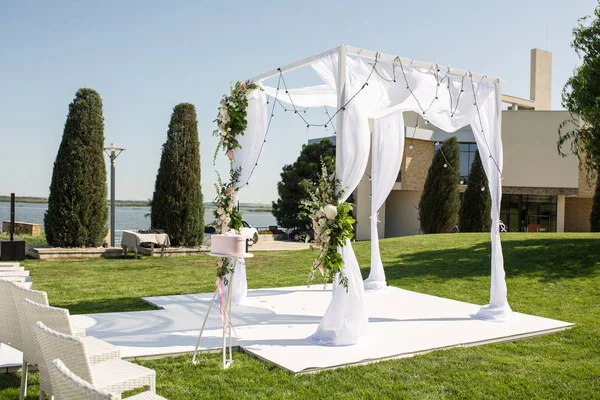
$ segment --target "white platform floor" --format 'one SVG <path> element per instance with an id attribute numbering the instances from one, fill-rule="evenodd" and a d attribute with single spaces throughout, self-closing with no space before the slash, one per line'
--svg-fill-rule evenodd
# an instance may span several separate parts
<path id="1" fill-rule="evenodd" d="M 250 290 L 244 306 L 234 306 L 235 345 L 241 346 L 245 351 L 291 372 L 298 373 L 401 357 L 408 357 L 433 350 L 461 346 L 481 345 L 547 334 L 569 328 L 572 324 L 545 318 L 515 313 L 511 322 L 503 323 L 483 321 L 471 318 L 480 306 L 391 287 L 384 291 L 366 293 L 366 300 L 369 324 L 367 337 L 353 347 L 328 347 L 312 345 L 305 338 L 314 332 L 330 300 L 331 292 L 321 286 L 280 288 Z M 155 297 L 144 299 L 164 309 L 152 311 L 82 315 L 72 317 L 76 323 L 87 327 L 88 334 L 120 346 L 124 358 L 145 357 L 190 352 L 194 349 L 200 327 L 213 293 L 202 294 Z M 207 350 L 220 348 L 222 342 L 218 306 L 212 310 L 200 348 Z M 0 368 L 18 361 L 18 353 L 7 351 L 5 346 L 0 354 Z"/>

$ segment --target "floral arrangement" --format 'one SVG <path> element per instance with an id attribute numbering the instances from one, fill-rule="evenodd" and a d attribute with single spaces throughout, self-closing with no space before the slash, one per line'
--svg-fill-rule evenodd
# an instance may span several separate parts
<path id="1" fill-rule="evenodd" d="M 224 95 L 220 103 L 219 111 L 216 121 L 219 128 L 213 131 L 213 136 L 219 137 L 219 143 L 216 149 L 213 161 L 214 162 L 220 149 L 225 150 L 227 158 L 232 162 L 234 158 L 234 150 L 241 147 L 236 137 L 243 134 L 247 126 L 247 114 L 248 100 L 247 96 L 251 91 L 261 88 L 253 82 L 239 81 L 230 87 L 230 96 Z"/>
<path id="2" fill-rule="evenodd" d="M 321 160 L 321 172 L 318 184 L 309 190 L 310 200 L 303 201 L 303 205 L 311 220 L 314 233 L 314 241 L 310 246 L 321 251 L 315 260 L 309 274 L 309 284 L 313 281 L 317 271 L 321 274 L 324 283 L 328 283 L 337 275 L 338 282 L 348 289 L 348 279 L 342 271 L 344 262 L 337 248 L 345 245 L 347 240 L 353 237 L 353 225 L 355 221 L 350 214 L 353 208 L 351 204 L 346 202 L 338 203 L 344 192 L 335 192 L 340 183 L 333 173 L 329 174 L 323 160 Z"/>
<path id="3" fill-rule="evenodd" d="M 242 216 L 235 206 L 234 201 L 234 196 L 241 171 L 241 167 L 236 170 L 232 170 L 231 175 L 231 180 L 227 183 L 223 182 L 220 176 L 218 176 L 218 181 L 215 185 L 217 196 L 214 201 L 216 208 L 213 214 L 215 218 L 215 230 L 217 234 L 226 233 L 230 228 L 237 231 L 241 230 L 242 224 Z"/>
<path id="4" fill-rule="evenodd" d="M 233 170 L 234 150 L 241 147 L 237 139 L 237 135 L 243 135 L 247 127 L 248 94 L 252 91 L 260 88 L 257 84 L 240 80 L 230 87 L 230 94 L 222 97 L 216 121 L 218 128 L 213 131 L 213 135 L 220 138 L 214 156 L 213 163 L 215 163 L 219 150 L 224 150 L 230 162 L 230 182 L 223 182 L 218 174 L 218 182 L 215 186 L 217 195 L 214 201 L 216 208 L 213 214 L 215 218 L 215 233 L 220 234 L 226 233 L 231 230 L 239 232 L 242 226 L 242 215 L 235 206 L 234 199 L 242 169 Z M 227 285 L 226 275 L 232 272 L 235 264 L 234 260 L 227 257 L 217 258 L 217 284 L 221 293 L 221 299 L 223 303 L 223 285 Z M 221 304 L 221 311 L 223 314 L 223 304 Z"/>

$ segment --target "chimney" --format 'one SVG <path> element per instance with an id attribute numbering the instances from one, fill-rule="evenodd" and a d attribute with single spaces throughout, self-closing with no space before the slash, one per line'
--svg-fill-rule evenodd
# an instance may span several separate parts
<path id="1" fill-rule="evenodd" d="M 535 110 L 551 110 L 551 91 L 552 69 L 552 53 L 538 49 L 531 49 L 531 64 L 530 87 L 530 96 L 531 100 L 535 101 Z"/>

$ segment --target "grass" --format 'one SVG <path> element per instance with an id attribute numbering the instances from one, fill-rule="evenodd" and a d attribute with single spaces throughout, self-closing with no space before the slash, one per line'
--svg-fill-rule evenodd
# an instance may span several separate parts
<path id="1" fill-rule="evenodd" d="M 15 234 L 14 237 L 16 239 L 20 239 L 25 240 L 27 245 L 47 245 L 47 243 L 46 238 L 44 233 L 43 231 L 41 235 L 34 236 L 30 235 L 21 235 Z M 0 231 L 0 240 L 4 240 L 9 239 L 9 234 L 7 233 L 1 233 Z"/>
<path id="2" fill-rule="evenodd" d="M 531 399 L 600 398 L 600 234 L 522 234 L 502 235 L 510 305 L 516 311 L 577 323 L 575 328 L 558 334 L 508 343 L 438 351 L 412 358 L 295 376 L 241 353 L 236 354 L 236 361 L 230 369 L 222 371 L 218 354 L 204 355 L 200 365 L 192 366 L 189 356 L 171 357 L 139 362 L 157 371 L 157 392 L 169 399 L 232 398 L 343 398 L 492 398 Z M 23 263 L 31 272 L 35 288 L 48 291 L 51 304 L 68 308 L 74 313 L 145 310 L 150 307 L 139 299 L 143 296 L 206 292 L 214 290 L 214 260 L 206 256 L 179 258 L 150 258 L 118 260 L 29 261 Z M 490 247 L 488 234 L 451 234 L 419 236 L 381 240 L 381 251 L 389 284 L 407 289 L 479 304 L 485 304 L 489 297 L 489 267 Z M 248 285 L 254 288 L 305 284 L 309 266 L 315 253 L 308 251 L 259 253 L 248 264 Z M 19 375 L 0 375 L 0 399 L 14 399 L 18 397 Z M 369 242 L 358 242 L 354 247 L 361 266 L 369 266 Z M 38 398 L 35 373 L 28 398 Z"/>

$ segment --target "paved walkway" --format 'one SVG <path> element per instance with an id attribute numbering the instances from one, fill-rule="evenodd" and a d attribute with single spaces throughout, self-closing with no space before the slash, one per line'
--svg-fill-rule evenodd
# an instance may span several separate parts
<path id="1" fill-rule="evenodd" d="M 311 245 L 301 242 L 287 241 L 259 240 L 259 241 L 250 248 L 250 251 L 272 251 L 295 250 L 302 250 L 309 249 Z"/>

